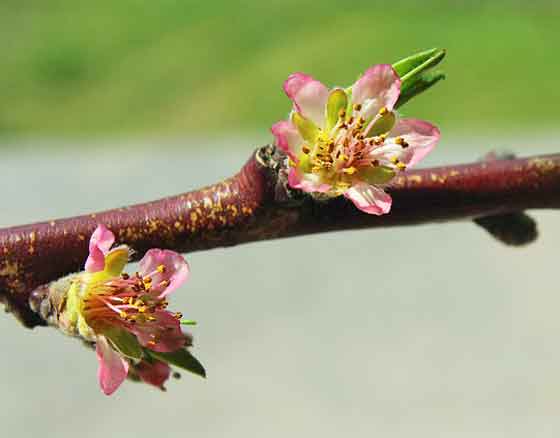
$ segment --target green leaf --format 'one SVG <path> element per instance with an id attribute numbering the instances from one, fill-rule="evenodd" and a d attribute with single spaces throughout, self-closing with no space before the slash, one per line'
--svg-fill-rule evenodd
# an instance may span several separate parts
<path id="1" fill-rule="evenodd" d="M 202 364 L 185 348 L 172 352 L 157 352 L 150 350 L 146 350 L 150 356 L 156 359 L 178 367 L 205 378 L 206 376 L 206 372 Z"/>
<path id="2" fill-rule="evenodd" d="M 399 75 L 401 79 L 401 95 L 396 106 L 401 106 L 413 97 L 421 93 L 434 85 L 446 76 L 440 71 L 433 73 L 428 71 L 440 63 L 446 55 L 446 50 L 434 48 L 423 52 L 418 53 L 395 63 L 393 67 Z"/>
<path id="3" fill-rule="evenodd" d="M 103 334 L 107 337 L 116 350 L 124 356 L 136 360 L 140 360 L 143 355 L 143 351 L 135 336 L 125 330 L 113 328 L 103 330 Z"/>
<path id="4" fill-rule="evenodd" d="M 413 84 L 416 78 L 418 77 L 424 72 L 436 66 L 442 61 L 446 54 L 445 50 L 441 50 L 435 54 L 435 55 L 405 74 L 401 78 L 401 91 L 403 87 L 406 88 L 411 84 Z"/>
<path id="5" fill-rule="evenodd" d="M 404 90 L 402 90 L 395 108 L 402 106 L 412 98 L 427 90 L 433 86 L 441 80 L 445 79 L 445 74 L 441 71 L 436 71 L 432 72 L 428 72 L 424 73 L 417 78 L 413 84 L 412 84 Z"/>
<path id="6" fill-rule="evenodd" d="M 438 60 L 436 64 L 442 60 L 445 55 L 445 50 L 434 48 L 432 49 L 417 53 L 401 60 L 393 64 L 393 67 L 401 79 L 406 75 L 427 62 L 433 62 L 434 58 Z"/>

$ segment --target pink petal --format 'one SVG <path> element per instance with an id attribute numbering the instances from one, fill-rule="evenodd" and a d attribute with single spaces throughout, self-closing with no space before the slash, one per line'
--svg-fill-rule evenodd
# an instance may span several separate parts
<path id="1" fill-rule="evenodd" d="M 106 395 L 110 395 L 119 387 L 126 377 L 128 372 L 128 362 L 121 357 L 116 351 L 112 349 L 107 340 L 104 336 L 98 336 L 96 342 L 96 353 L 99 364 L 98 373 L 98 378 L 101 389 Z"/>
<path id="2" fill-rule="evenodd" d="M 354 104 L 358 103 L 363 105 L 362 112 L 362 116 L 367 120 L 376 115 L 382 107 L 386 107 L 388 111 L 392 111 L 399 97 L 401 82 L 399 77 L 390 64 L 381 64 L 370 67 L 364 74 L 352 87 L 352 101 Z"/>
<path id="3" fill-rule="evenodd" d="M 391 196 L 385 192 L 381 188 L 364 183 L 358 183 L 345 192 L 344 196 L 352 201 L 357 208 L 369 214 L 378 215 L 382 215 L 387 213 L 390 211 L 392 202 Z"/>
<path id="4" fill-rule="evenodd" d="M 156 317 L 155 321 L 149 321 L 144 323 L 138 322 L 128 327 L 128 330 L 132 332 L 137 338 L 141 345 L 154 351 L 161 352 L 168 352 L 175 351 L 183 347 L 187 341 L 187 337 L 182 333 L 179 320 L 171 312 L 165 311 L 156 311 L 152 316 Z"/>
<path id="5" fill-rule="evenodd" d="M 286 153 L 293 161 L 297 161 L 296 152 L 299 150 L 303 140 L 296 127 L 289 121 L 284 120 L 278 122 L 272 126 L 271 131 L 275 138 L 276 145 Z"/>
<path id="6" fill-rule="evenodd" d="M 403 153 L 399 159 L 408 166 L 415 165 L 420 161 L 435 147 L 439 140 L 440 136 L 440 132 L 437 127 L 425 121 L 414 119 L 401 119 L 391 132 L 388 141 L 392 140 L 396 137 L 401 137 L 407 142 L 409 146 L 403 150 Z"/>
<path id="7" fill-rule="evenodd" d="M 85 264 L 85 270 L 89 272 L 94 272 L 103 271 L 105 263 L 104 257 L 114 243 L 115 238 L 112 232 L 103 225 L 99 224 L 90 238 L 89 247 L 89 255 Z"/>
<path id="8" fill-rule="evenodd" d="M 145 276 L 150 276 L 152 279 L 152 292 L 158 294 L 158 298 L 162 298 L 169 294 L 179 287 L 188 279 L 189 273 L 189 267 L 183 256 L 173 251 L 157 249 L 152 249 L 147 252 L 139 263 L 141 273 Z M 158 269 L 159 266 L 164 266 L 164 271 L 159 273 Z M 165 282 L 170 283 L 165 287 Z"/>
<path id="9" fill-rule="evenodd" d="M 136 365 L 135 369 L 141 379 L 145 382 L 155 386 L 162 389 L 164 383 L 167 381 L 170 375 L 170 368 L 168 364 L 160 361 L 155 360 L 152 364 L 146 361 L 142 361 L 137 365 Z"/>
<path id="10" fill-rule="evenodd" d="M 291 168 L 288 177 L 288 182 L 290 187 L 301 190 L 308 193 L 315 192 L 319 192 L 324 193 L 329 191 L 331 187 L 329 184 L 321 183 L 310 179 L 305 177 L 297 168 Z"/>
<path id="11" fill-rule="evenodd" d="M 287 95 L 294 103 L 296 110 L 315 123 L 319 127 L 324 128 L 326 115 L 325 114 L 329 91 L 327 87 L 310 76 L 302 73 L 294 73 L 288 77 L 284 84 L 284 90 Z"/>

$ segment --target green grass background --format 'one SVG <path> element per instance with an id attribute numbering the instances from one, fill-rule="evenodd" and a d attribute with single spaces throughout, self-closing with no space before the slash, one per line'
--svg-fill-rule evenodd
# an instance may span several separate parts
<path id="1" fill-rule="evenodd" d="M 437 46 L 449 49 L 444 65 L 448 79 L 404 107 L 403 112 L 439 123 L 442 128 L 473 135 L 490 131 L 519 133 L 555 129 L 559 115 L 560 39 L 560 2 L 481 1 L 308 1 L 248 0 L 244 1 L 114 0 L 1 0 L 0 13 L 0 136 L 183 135 L 228 135 L 232 133 L 265 132 L 274 121 L 285 116 L 290 106 L 280 87 L 290 72 L 305 71 L 331 85 L 348 85 L 370 64 L 393 62 L 416 51 Z"/>

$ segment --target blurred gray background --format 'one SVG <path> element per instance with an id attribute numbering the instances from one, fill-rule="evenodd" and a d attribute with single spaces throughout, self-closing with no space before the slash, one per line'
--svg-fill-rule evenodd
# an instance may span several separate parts
<path id="1" fill-rule="evenodd" d="M 357 437 L 557 437 L 560 432 L 560 333 L 558 273 L 559 212 L 535 212 L 542 235 L 537 243 L 522 249 L 505 248 L 469 222 L 329 234 L 260 243 L 187 255 L 193 277 L 173 298 L 173 307 L 200 323 L 194 328 L 195 352 L 208 369 L 208 380 L 184 374 L 182 380 L 169 382 L 167 393 L 127 381 L 111 399 L 102 394 L 96 381 L 96 355 L 51 329 L 24 330 L 10 315 L 1 314 L 2 356 L 0 363 L 0 419 L 3 435 L 12 438 L 44 436 L 69 437 L 284 437 L 288 436 Z M 80 142 L 30 141 L 4 142 L 0 167 L 3 201 L 0 227 L 95 211 L 174 194 L 229 176 L 243 164 L 252 149 L 266 139 L 242 139 L 210 142 L 196 139 Z M 491 148 L 508 148 L 527 154 L 554 152 L 554 136 L 533 137 L 530 147 L 520 139 L 499 136 L 494 139 L 446 137 L 426 164 L 474 160 Z"/>

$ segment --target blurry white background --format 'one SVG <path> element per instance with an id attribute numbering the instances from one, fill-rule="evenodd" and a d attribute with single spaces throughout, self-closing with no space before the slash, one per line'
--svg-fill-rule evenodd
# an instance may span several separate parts
<path id="1" fill-rule="evenodd" d="M 24 330 L 10 315 L 0 315 L 2 346 L 0 366 L 0 420 L 3 435 L 12 438 L 44 436 L 69 437 L 249 437 L 321 436 L 326 437 L 557 437 L 560 433 L 560 298 L 558 280 L 559 212 L 535 212 L 541 235 L 537 243 L 521 249 L 506 248 L 469 222 L 337 233 L 259 243 L 186 255 L 192 269 L 191 281 L 173 296 L 173 307 L 200 323 L 194 329 L 196 354 L 207 367 L 208 380 L 185 374 L 181 380 L 169 382 L 167 394 L 128 381 L 109 399 L 97 387 L 95 354 L 51 329 Z M 90 212 L 179 193 L 233 174 L 247 158 L 254 142 L 239 140 L 237 147 L 185 140 L 163 149 L 156 140 L 138 145 L 104 142 L 84 147 L 67 144 L 57 150 L 37 141 L 5 145 L 0 167 L 3 200 L 0 227 Z M 491 148 L 508 146 L 520 153 L 554 152 L 554 143 L 545 138 L 533 140 L 531 151 L 513 140 L 445 139 L 428 164 L 474 160 Z"/>

